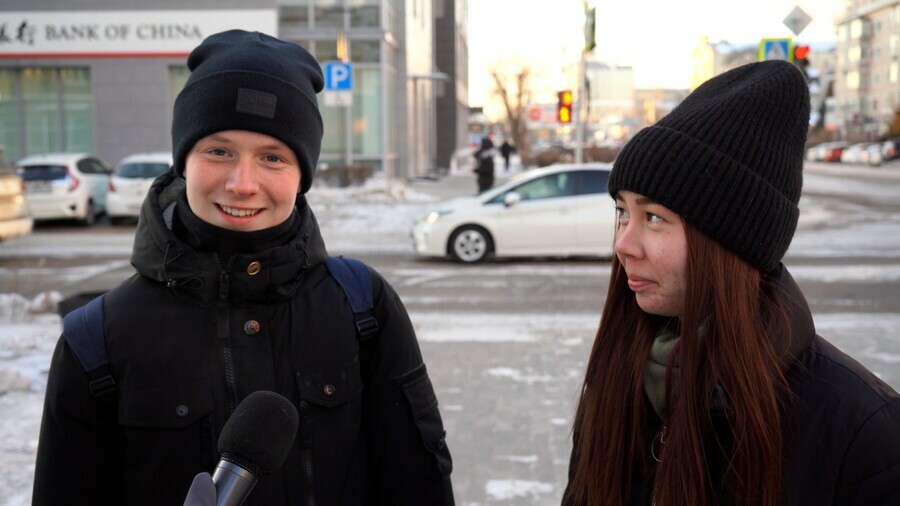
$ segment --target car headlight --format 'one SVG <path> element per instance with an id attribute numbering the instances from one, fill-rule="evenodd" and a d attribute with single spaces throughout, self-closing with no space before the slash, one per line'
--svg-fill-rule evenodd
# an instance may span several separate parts
<path id="1" fill-rule="evenodd" d="M 430 224 L 434 223 L 442 216 L 452 213 L 452 210 L 439 210 L 435 211 L 431 211 L 419 219 L 420 222 Z"/>

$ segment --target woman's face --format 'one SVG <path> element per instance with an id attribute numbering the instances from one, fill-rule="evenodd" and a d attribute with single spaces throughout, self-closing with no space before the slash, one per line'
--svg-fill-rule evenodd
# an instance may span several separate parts
<path id="1" fill-rule="evenodd" d="M 684 308 L 687 260 L 687 244 L 685 230 L 680 216 L 663 206 L 639 194 L 623 190 L 616 195 L 617 226 L 615 246 L 615 252 L 627 275 L 629 288 L 635 293 L 636 302 L 643 311 L 651 314 L 670 317 L 682 315 Z"/>

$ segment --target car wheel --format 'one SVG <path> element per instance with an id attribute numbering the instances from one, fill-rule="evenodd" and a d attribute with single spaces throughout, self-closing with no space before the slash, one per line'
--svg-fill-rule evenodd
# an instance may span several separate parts
<path id="1" fill-rule="evenodd" d="M 93 202 L 89 200 L 87 203 L 85 216 L 80 220 L 80 224 L 84 226 L 92 226 L 95 222 L 96 217 L 95 210 Z"/>
<path id="2" fill-rule="evenodd" d="M 464 226 L 459 229 L 452 235 L 449 246 L 450 253 L 457 261 L 465 263 L 474 263 L 482 261 L 493 248 L 492 241 L 490 236 L 487 231 L 480 227 L 472 226 Z"/>

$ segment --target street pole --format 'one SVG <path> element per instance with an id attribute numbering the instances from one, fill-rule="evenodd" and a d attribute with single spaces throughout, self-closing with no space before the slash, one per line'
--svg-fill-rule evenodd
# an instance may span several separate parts
<path id="1" fill-rule="evenodd" d="M 575 163 L 583 163 L 584 124 L 585 120 L 584 116 L 585 104 L 588 99 L 585 95 L 586 89 L 585 83 L 586 63 L 586 53 L 582 50 L 579 66 L 579 83 L 577 104 L 575 118 L 576 118 L 575 153 Z"/>

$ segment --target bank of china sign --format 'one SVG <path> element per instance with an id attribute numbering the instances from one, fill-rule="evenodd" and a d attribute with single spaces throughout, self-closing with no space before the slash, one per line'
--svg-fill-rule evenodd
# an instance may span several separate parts
<path id="1" fill-rule="evenodd" d="M 277 35 L 277 13 L 275 9 L 232 9 L 226 10 L 115 11 L 66 11 L 46 12 L 26 11 L 0 12 L 0 58 L 79 57 L 127 57 L 182 56 L 187 54 L 208 35 L 230 29 L 243 29 Z"/>

